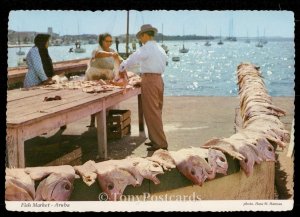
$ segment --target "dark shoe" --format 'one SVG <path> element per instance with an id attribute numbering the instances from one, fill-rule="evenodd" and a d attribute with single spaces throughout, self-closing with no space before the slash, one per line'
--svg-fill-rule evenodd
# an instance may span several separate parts
<path id="1" fill-rule="evenodd" d="M 152 146 L 155 145 L 151 142 L 145 142 L 144 144 L 147 146 Z"/>
<path id="2" fill-rule="evenodd" d="M 68 127 L 65 125 L 63 126 L 62 127 L 61 125 L 60 130 L 64 130 Z"/>
<path id="3" fill-rule="evenodd" d="M 155 151 L 159 149 L 168 150 L 168 148 L 166 147 L 161 148 L 163 147 L 156 147 L 152 146 L 148 148 L 147 147 L 147 151 Z"/>
<path id="4" fill-rule="evenodd" d="M 91 120 L 90 125 L 86 126 L 87 127 L 94 128 L 95 126 L 95 122 L 92 122 Z"/>

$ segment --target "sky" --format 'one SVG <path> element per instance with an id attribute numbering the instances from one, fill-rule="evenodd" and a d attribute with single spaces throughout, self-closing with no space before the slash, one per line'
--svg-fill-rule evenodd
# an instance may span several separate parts
<path id="1" fill-rule="evenodd" d="M 139 30 L 141 25 L 146 24 L 150 24 L 158 29 L 158 32 L 163 32 L 164 35 L 204 35 L 221 36 L 225 37 L 229 35 L 230 27 L 230 19 L 233 23 L 232 36 L 246 37 L 248 32 L 249 37 L 263 36 L 264 33 L 266 37 L 294 37 L 294 15 L 292 11 L 201 11 L 197 10 L 191 11 L 186 10 L 176 11 L 156 10 L 158 11 L 137 11 L 131 10 L 129 14 L 129 34 L 136 34 Z M 122 34 L 126 34 L 126 25 L 127 13 L 125 10 L 105 11 L 48 11 L 34 10 L 28 11 L 16 10 L 10 12 L 9 16 L 8 29 L 18 31 L 26 31 L 47 32 L 48 27 L 52 27 L 54 32 L 63 35 L 68 34 L 72 35 L 81 34 L 99 34 L 108 32 L 114 36 Z"/>

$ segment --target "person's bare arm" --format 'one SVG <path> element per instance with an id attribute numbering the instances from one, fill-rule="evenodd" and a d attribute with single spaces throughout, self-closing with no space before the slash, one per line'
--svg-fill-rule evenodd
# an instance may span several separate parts
<path id="1" fill-rule="evenodd" d="M 113 52 L 99 51 L 101 52 L 97 52 L 95 55 L 96 58 L 101 58 L 110 57 L 114 57 L 114 58 L 118 56 L 118 54 L 114 52 Z"/>

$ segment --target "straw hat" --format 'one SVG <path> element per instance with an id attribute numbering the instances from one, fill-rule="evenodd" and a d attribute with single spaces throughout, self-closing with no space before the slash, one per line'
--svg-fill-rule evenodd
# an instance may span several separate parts
<path id="1" fill-rule="evenodd" d="M 149 24 L 144 24 L 146 25 L 142 25 L 139 32 L 136 34 L 136 37 L 139 38 L 140 34 L 141 34 L 148 31 L 154 31 L 155 35 L 156 34 L 158 30 L 154 27 L 153 27 Z"/>

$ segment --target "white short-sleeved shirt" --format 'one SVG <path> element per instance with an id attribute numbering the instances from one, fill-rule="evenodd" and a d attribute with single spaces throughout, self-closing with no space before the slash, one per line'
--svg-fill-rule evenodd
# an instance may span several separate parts
<path id="1" fill-rule="evenodd" d="M 119 70 L 122 71 L 138 63 L 140 63 L 140 72 L 143 73 L 157 73 L 161 74 L 164 72 L 166 65 L 167 60 L 167 56 L 163 48 L 154 41 L 153 42 L 152 40 L 147 42 L 135 52 L 128 57 L 126 61 L 125 59 L 121 64 Z"/>

